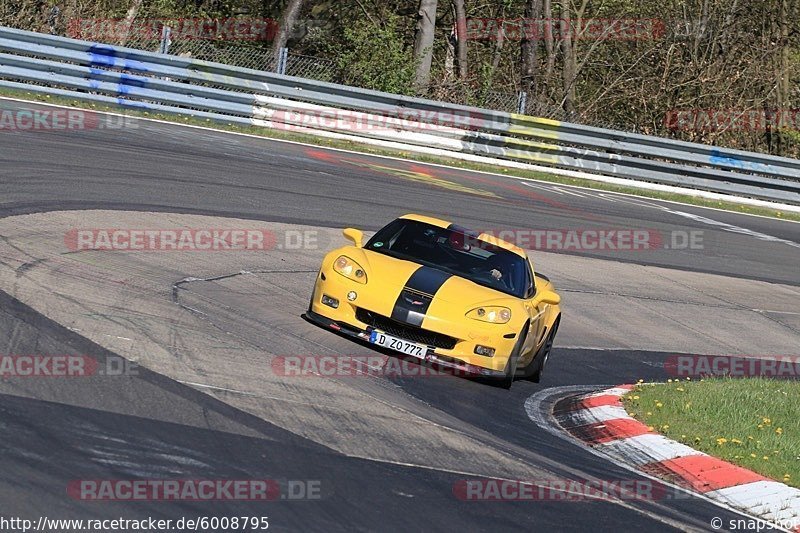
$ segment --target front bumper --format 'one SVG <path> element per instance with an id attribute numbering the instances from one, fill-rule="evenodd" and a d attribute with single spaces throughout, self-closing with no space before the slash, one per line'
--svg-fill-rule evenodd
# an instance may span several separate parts
<path id="1" fill-rule="evenodd" d="M 388 303 L 386 293 L 348 279 L 324 267 L 317 276 L 309 308 L 308 318 L 326 328 L 341 331 L 347 335 L 368 341 L 370 333 L 375 329 L 407 341 L 428 346 L 426 360 L 445 367 L 480 376 L 504 376 L 508 359 L 517 341 L 514 326 L 485 323 L 464 318 L 461 311 L 449 314 L 427 314 L 423 331 L 451 337 L 456 343 L 452 348 L 442 346 L 434 341 L 421 341 L 410 338 L 398 331 L 387 331 L 378 323 L 361 321 L 357 315 L 358 308 L 387 318 L 391 316 L 394 302 Z M 495 348 L 495 356 L 482 356 L 474 352 L 478 344 Z M 323 295 L 337 299 L 340 304 L 335 308 L 322 303 Z M 347 296 L 350 291 L 358 293 L 354 301 L 349 301 Z"/>
<path id="2" fill-rule="evenodd" d="M 504 372 L 475 365 L 459 360 L 453 357 L 437 354 L 434 347 L 428 346 L 424 361 L 431 364 L 452 370 L 459 374 L 466 374 L 474 376 L 491 377 L 500 378 L 505 376 Z M 320 326 L 360 340 L 364 342 L 369 342 L 370 334 L 374 328 L 367 326 L 365 330 L 345 322 L 334 320 L 309 309 L 303 316 L 308 320 Z M 402 352 L 394 352 L 405 356 Z"/>

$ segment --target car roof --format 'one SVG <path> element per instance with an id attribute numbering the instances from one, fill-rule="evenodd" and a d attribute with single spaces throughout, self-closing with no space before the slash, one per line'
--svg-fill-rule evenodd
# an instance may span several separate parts
<path id="1" fill-rule="evenodd" d="M 399 218 L 413 220 L 429 224 L 441 228 L 450 229 L 469 234 L 477 232 L 471 230 L 441 219 L 417 214 L 407 214 Z M 478 239 L 499 247 L 527 259 L 527 254 L 525 250 L 513 244 L 498 238 L 490 234 L 482 233 L 476 236 Z"/>

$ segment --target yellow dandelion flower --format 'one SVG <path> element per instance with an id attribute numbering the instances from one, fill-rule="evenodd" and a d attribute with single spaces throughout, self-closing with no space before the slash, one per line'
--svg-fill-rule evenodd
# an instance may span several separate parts
<path id="1" fill-rule="evenodd" d="M 757 457 L 755 453 L 751 453 L 750 456 L 751 458 L 755 458 Z"/>
<path id="2" fill-rule="evenodd" d="M 656 405 L 657 408 L 661 408 L 663 407 L 663 403 L 659 401 L 657 401 L 655 405 Z"/>

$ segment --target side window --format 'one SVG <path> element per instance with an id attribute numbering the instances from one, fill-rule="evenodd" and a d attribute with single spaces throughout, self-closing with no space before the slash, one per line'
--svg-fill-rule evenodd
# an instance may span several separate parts
<path id="1" fill-rule="evenodd" d="M 531 266 L 530 261 L 526 261 L 526 288 L 527 286 L 526 294 L 526 298 L 530 298 L 535 296 L 536 292 L 535 279 Z"/>

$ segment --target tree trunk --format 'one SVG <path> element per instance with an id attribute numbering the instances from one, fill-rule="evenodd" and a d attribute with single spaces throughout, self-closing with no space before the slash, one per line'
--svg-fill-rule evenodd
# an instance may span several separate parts
<path id="1" fill-rule="evenodd" d="M 279 23 L 279 27 L 273 43 L 273 68 L 277 68 L 280 58 L 281 49 L 286 47 L 290 36 L 298 17 L 303 4 L 303 0 L 289 0 L 283 12 Z"/>
<path id="2" fill-rule="evenodd" d="M 573 23 L 571 17 L 571 0 L 562 0 L 563 33 L 562 42 L 564 58 L 563 77 L 563 108 L 567 115 L 567 120 L 573 120 L 573 115 L 575 111 L 575 92 L 576 62 L 575 51 L 573 45 Z"/>
<path id="3" fill-rule="evenodd" d="M 780 0 L 779 13 L 779 51 L 778 70 L 776 78 L 776 104 L 779 121 L 785 117 L 790 104 L 789 100 L 790 96 L 790 48 L 789 35 L 790 31 L 789 14 L 789 0 Z M 785 149 L 785 135 L 781 130 L 787 125 L 779 123 L 776 139 L 776 154 L 780 156 L 784 155 Z"/>
<path id="4" fill-rule="evenodd" d="M 450 84 L 455 76 L 455 72 L 457 37 L 454 31 L 448 37 L 446 44 L 446 51 L 444 75 L 444 80 L 445 84 Z"/>
<path id="5" fill-rule="evenodd" d="M 119 40 L 119 45 L 124 46 L 127 44 L 129 37 L 131 27 L 137 15 L 143 0 L 132 0 L 131 4 L 126 14 L 123 25 L 122 34 Z"/>
<path id="6" fill-rule="evenodd" d="M 453 0 L 456 18 L 456 49 L 459 77 L 462 81 L 468 78 L 467 38 L 467 29 L 465 4 L 464 0 Z"/>
<path id="7" fill-rule="evenodd" d="M 433 50 L 435 31 L 436 15 L 438 0 L 420 0 L 418 14 L 417 26 L 414 49 L 414 58 L 417 65 L 415 79 L 415 85 L 416 89 L 419 93 L 423 93 L 427 91 L 430 83 L 430 73 L 432 64 Z"/>
<path id="8" fill-rule="evenodd" d="M 493 59 L 491 65 L 491 69 L 492 75 L 496 72 L 500 64 L 502 57 L 502 53 L 505 43 L 505 23 L 500 23 L 499 27 Z"/>
<path id="9" fill-rule="evenodd" d="M 538 53 L 539 41 L 542 37 L 540 21 L 542 14 L 542 0 L 527 0 L 524 13 L 525 20 L 522 27 L 525 36 L 521 42 L 522 69 L 521 76 L 521 86 L 523 91 L 527 92 L 530 98 L 535 98 L 534 94 L 537 90 L 538 78 Z"/>
<path id="10" fill-rule="evenodd" d="M 543 0 L 544 18 L 544 31 L 545 45 L 547 56 L 547 60 L 544 83 L 548 88 L 550 87 L 555 67 L 555 38 L 553 30 L 552 9 L 552 0 Z"/>

